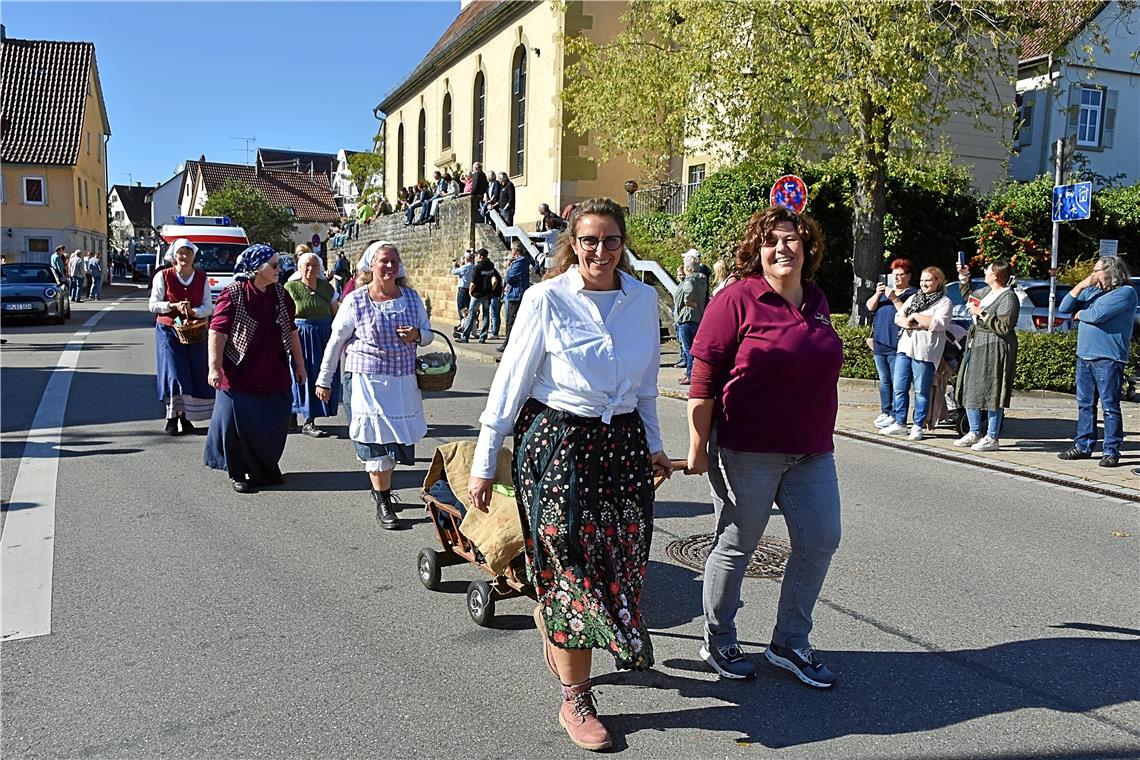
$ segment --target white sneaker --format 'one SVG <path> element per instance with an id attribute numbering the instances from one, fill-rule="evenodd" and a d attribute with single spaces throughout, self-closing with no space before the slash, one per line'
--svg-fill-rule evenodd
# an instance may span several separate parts
<path id="1" fill-rule="evenodd" d="M 919 441 L 924 439 L 924 435 L 922 429 L 917 425 L 912 425 L 908 438 L 913 441 Z"/>
<path id="2" fill-rule="evenodd" d="M 998 439 L 992 438 L 990 436 L 986 435 L 970 447 L 972 450 L 984 452 L 998 450 L 1000 447 Z"/>
<path id="3" fill-rule="evenodd" d="M 957 447 L 969 447 L 978 442 L 979 438 L 974 432 L 968 432 L 959 439 L 953 442 L 953 445 Z"/>
<path id="4" fill-rule="evenodd" d="M 881 413 L 873 422 L 873 424 L 880 429 L 884 428 L 891 424 L 894 420 L 893 416 L 886 413 Z"/>
<path id="5" fill-rule="evenodd" d="M 891 422 L 888 426 L 881 429 L 878 433 L 885 435 L 891 435 L 895 436 L 902 435 L 906 435 L 908 431 L 906 427 L 895 422 Z"/>

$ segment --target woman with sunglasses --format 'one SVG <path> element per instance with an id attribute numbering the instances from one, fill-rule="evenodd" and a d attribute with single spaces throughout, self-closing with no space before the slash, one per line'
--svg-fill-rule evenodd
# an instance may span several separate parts
<path id="1" fill-rule="evenodd" d="M 205 450 L 205 465 L 228 473 L 235 491 L 249 494 L 262 485 L 278 485 L 284 481 L 278 465 L 284 449 L 292 402 L 292 382 L 306 383 L 305 364 L 295 323 L 295 305 L 278 282 L 279 256 L 269 245 L 255 244 L 244 250 L 235 263 L 235 280 L 220 293 L 210 324 L 208 340 L 208 383 L 218 390 Z M 295 374 L 290 375 L 290 360 Z"/>
<path id="2" fill-rule="evenodd" d="M 484 412 L 468 492 L 470 506 L 487 511 L 497 455 L 508 433 L 514 434 L 514 487 L 524 534 L 527 570 L 540 602 L 534 613 L 548 667 L 561 684 L 560 722 L 577 746 L 596 751 L 612 745 L 608 731 L 598 718 L 590 679 L 593 649 L 609 651 L 620 669 L 646 669 L 653 665 L 652 649 L 640 605 L 652 529 L 654 474 L 669 475 L 669 460 L 663 449 L 656 408 L 657 378 L 660 361 L 657 291 L 636 279 L 624 250 L 626 233 L 623 209 L 610 199 L 595 199 L 579 204 L 558 242 L 553 263 L 543 282 L 526 289 Z"/>

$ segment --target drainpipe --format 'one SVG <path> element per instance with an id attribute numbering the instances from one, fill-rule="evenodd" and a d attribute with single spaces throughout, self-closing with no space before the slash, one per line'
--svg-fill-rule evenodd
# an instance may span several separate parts
<path id="1" fill-rule="evenodd" d="M 385 130 L 387 115 L 379 112 L 379 106 L 372 110 L 373 115 L 380 123 L 378 130 L 381 140 L 385 150 L 385 160 L 381 167 L 381 189 L 386 198 L 386 166 L 387 160 L 386 147 L 386 134 Z M 358 187 L 363 191 L 363 186 L 358 182 Z M 363 184 L 368 182 L 366 177 Z M 393 208 L 396 206 L 393 201 Z M 374 143 L 373 150 L 376 147 Z"/>
<path id="2" fill-rule="evenodd" d="M 110 134 L 104 134 L 104 152 L 103 156 L 104 174 L 104 193 L 103 202 L 105 214 L 105 242 L 104 247 L 109 259 L 110 241 L 110 211 L 108 201 L 110 189 L 109 182 L 109 155 L 107 150 Z M 105 270 L 110 268 L 105 267 Z"/>

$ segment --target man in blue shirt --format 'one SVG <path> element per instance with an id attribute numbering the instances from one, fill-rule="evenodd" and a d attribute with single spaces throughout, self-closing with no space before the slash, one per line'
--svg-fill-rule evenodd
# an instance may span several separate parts
<path id="1" fill-rule="evenodd" d="M 1096 440 L 1096 400 L 1099 395 L 1104 424 L 1104 434 L 1100 467 L 1114 467 L 1118 466 L 1123 430 L 1120 402 L 1124 368 L 1129 358 L 1130 344 L 1137 307 L 1137 292 L 1130 286 L 1127 266 L 1118 256 L 1108 256 L 1097 259 L 1091 274 L 1079 283 L 1064 297 L 1057 309 L 1073 314 L 1079 325 L 1076 357 L 1076 394 L 1078 410 L 1077 430 L 1073 446 L 1058 455 L 1062 460 L 1090 459 Z"/>
<path id="2" fill-rule="evenodd" d="M 463 328 L 466 313 L 469 308 L 471 299 L 469 291 L 473 276 L 475 255 L 473 250 L 468 249 L 461 261 L 450 272 L 458 278 L 457 289 L 457 309 L 460 325 L 454 332 L 454 337 L 459 337 L 459 331 Z"/>
<path id="3" fill-rule="evenodd" d="M 506 323 L 504 342 L 497 350 L 500 354 L 505 350 L 524 292 L 530 285 L 530 271 L 534 269 L 537 275 L 538 267 L 535 261 L 526 250 L 521 241 L 516 240 L 512 244 L 512 260 L 505 277 Z"/>

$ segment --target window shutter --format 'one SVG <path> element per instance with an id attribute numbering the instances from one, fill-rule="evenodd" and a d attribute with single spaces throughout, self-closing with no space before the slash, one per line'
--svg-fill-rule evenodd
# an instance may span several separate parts
<path id="1" fill-rule="evenodd" d="M 1118 90 L 1106 90 L 1106 106 L 1104 116 L 1102 138 L 1102 147 L 1109 148 L 1113 147 L 1114 130 L 1118 99 Z"/>
<path id="2" fill-rule="evenodd" d="M 1068 125 L 1066 135 L 1075 135 L 1078 131 L 1080 108 L 1081 84 L 1073 84 L 1070 88 L 1068 114 Z"/>

